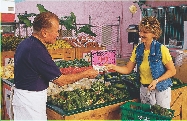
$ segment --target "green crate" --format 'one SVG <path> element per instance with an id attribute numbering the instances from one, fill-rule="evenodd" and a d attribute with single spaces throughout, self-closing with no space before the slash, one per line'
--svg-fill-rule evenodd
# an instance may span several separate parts
<path id="1" fill-rule="evenodd" d="M 120 105 L 121 113 L 121 119 L 124 120 L 171 120 L 174 114 L 174 110 L 168 109 L 166 109 L 170 111 L 172 115 L 168 116 L 164 116 L 159 114 L 155 114 L 151 112 L 151 105 L 147 104 L 140 103 L 134 102 L 126 102 L 126 103 L 121 106 Z"/>

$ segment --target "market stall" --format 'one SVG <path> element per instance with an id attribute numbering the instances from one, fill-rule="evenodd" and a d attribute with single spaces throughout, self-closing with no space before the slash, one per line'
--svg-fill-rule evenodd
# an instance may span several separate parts
<path id="1" fill-rule="evenodd" d="M 49 120 L 72 120 L 76 119 L 85 120 L 93 119 L 110 120 L 121 120 L 121 111 L 120 107 L 127 102 L 132 101 L 138 102 L 138 95 L 136 85 L 137 87 L 138 83 L 131 83 L 135 81 L 135 73 L 128 75 L 122 75 L 113 72 L 105 76 L 105 83 L 103 79 L 102 81 L 103 76 L 100 76 L 93 80 L 83 79 L 79 81 L 75 84 L 72 84 L 68 86 L 60 87 L 51 83 L 48 89 L 48 93 L 47 112 L 47 116 Z M 178 120 L 182 120 L 187 119 L 186 115 L 187 109 L 186 110 L 187 102 L 187 85 L 180 80 L 172 77 L 173 84 L 172 89 L 172 94 L 171 109 L 174 110 L 174 116 L 172 119 Z M 10 95 L 10 90 L 12 83 L 13 85 L 13 80 L 3 80 L 3 105 L 4 119 L 9 119 Z M 75 94 L 75 92 L 81 94 L 85 94 L 84 91 L 90 96 L 91 92 L 86 92 L 91 90 L 95 92 L 101 92 L 94 95 L 91 100 L 87 94 L 87 98 L 85 98 L 86 103 L 81 103 L 80 99 L 82 99 L 81 96 L 73 98 L 69 98 L 69 104 L 65 103 L 66 99 L 62 100 L 62 96 L 65 97 L 66 92 L 66 96 Z M 127 83 L 122 83 L 119 79 L 120 78 Z M 111 98 L 113 93 L 115 93 L 115 97 Z M 107 97 L 103 96 L 108 94 L 112 95 Z M 126 91 L 121 94 L 121 89 Z M 91 87 L 85 87 L 85 83 Z M 109 85 L 111 84 L 114 85 L 109 87 L 105 85 Z M 108 88 L 108 93 L 103 93 L 107 90 Z M 95 95 L 96 96 L 95 100 L 93 100 Z M 95 88 L 99 86 L 101 88 Z M 76 103 L 76 99 L 78 102 L 80 103 Z M 86 95 L 82 96 L 86 97 Z M 128 86 L 131 85 L 131 87 Z"/>
<path id="2" fill-rule="evenodd" d="M 140 84 L 135 71 L 127 75 L 122 74 L 112 71 L 105 71 L 103 64 L 108 63 L 123 65 L 124 63 L 119 61 L 116 56 L 120 50 L 117 45 L 121 45 L 118 40 L 120 38 L 117 38 L 117 42 L 114 45 L 116 46 L 114 50 L 110 49 L 109 50 L 94 39 L 95 34 L 91 30 L 91 25 L 84 24 L 86 25 L 77 28 L 74 13 L 70 13 L 71 16 L 67 16 L 64 18 L 73 18 L 64 20 L 59 23 L 63 23 L 71 20 L 71 27 L 75 27 L 75 33 L 69 30 L 60 30 L 60 34 L 64 35 L 64 32 L 68 32 L 67 36 L 60 36 L 59 40 L 57 40 L 55 44 L 49 44 L 45 45 L 48 51 L 55 63 L 59 68 L 62 74 L 72 74 L 81 72 L 88 69 L 93 68 L 99 71 L 99 75 L 94 79 L 83 78 L 74 83 L 65 85 L 61 87 L 53 83 L 50 83 L 47 94 L 48 95 L 46 104 L 47 110 L 47 118 L 50 120 L 91 120 L 119 120 L 123 118 L 129 118 L 121 114 L 125 112 L 123 112 L 121 107 L 128 102 L 132 102 L 139 103 L 139 90 Z M 16 46 L 25 38 L 13 37 L 2 38 L 2 50 L 3 48 L 2 57 L 2 66 L 3 64 L 2 73 L 2 108 L 2 114 L 3 119 L 10 119 L 11 91 L 11 87 L 14 82 L 14 55 Z M 171 107 L 172 113 L 169 118 L 178 120 L 182 120 L 187 119 L 187 84 L 183 82 L 185 81 L 184 77 L 182 81 L 181 81 L 180 77 L 182 77 L 186 74 L 178 72 L 187 72 L 183 70 L 179 71 L 182 69 L 177 69 L 177 74 L 180 75 L 176 78 L 172 77 L 173 86 L 172 87 L 172 94 Z M 26 19 L 36 14 L 28 14 L 26 13 L 18 17 L 25 18 L 20 21 L 28 20 Z M 107 26 L 105 29 L 103 26 L 103 30 L 110 27 Z M 186 65 L 181 68 L 186 69 Z M 26 24 L 33 25 L 30 23 L 25 23 Z M 119 18 L 119 24 L 120 22 L 120 16 Z M 87 34 L 86 36 L 82 36 L 85 34 Z M 151 111 L 148 112 L 153 114 Z M 41 7 L 41 5 L 37 5 Z M 119 34 L 119 30 L 117 33 Z M 81 34 L 83 31 L 83 35 Z"/>
<path id="3" fill-rule="evenodd" d="M 136 72 L 126 75 L 121 74 L 116 72 L 106 72 L 102 70 L 102 63 L 108 62 L 113 63 L 117 63 L 114 50 L 104 50 L 103 51 L 104 47 L 97 47 L 75 48 L 71 48 L 71 46 L 66 44 L 61 44 L 63 45 L 70 46 L 70 48 L 59 48 L 53 49 L 54 45 L 47 46 L 50 54 L 51 54 L 56 64 L 59 68 L 63 74 L 77 73 L 87 69 L 95 67 L 100 70 L 100 74 L 94 79 L 83 79 L 73 84 L 66 85 L 62 87 L 60 87 L 52 83 L 51 82 L 48 91 L 47 114 L 48 120 L 60 120 L 87 119 L 91 119 L 114 120 L 114 119 L 121 120 L 121 111 L 120 107 L 127 102 L 132 101 L 138 102 L 139 96 L 139 85 L 138 81 L 136 77 Z M 14 51 L 8 52 L 4 51 L 3 54 L 4 64 L 3 68 L 4 72 L 2 76 L 3 102 L 3 119 L 9 119 L 10 97 L 10 93 L 11 87 L 13 83 L 14 74 L 13 72 L 14 68 L 13 64 L 13 60 Z M 182 120 L 187 119 L 186 114 L 187 111 L 185 107 L 187 106 L 187 85 L 178 78 L 172 78 L 173 83 L 172 90 L 172 94 L 171 109 L 174 110 L 174 115 L 173 119 Z M 65 43 L 65 41 L 60 40 L 55 46 L 61 43 Z M 69 51 L 69 49 L 74 49 L 73 51 Z M 73 98 L 68 98 L 68 95 Z"/>

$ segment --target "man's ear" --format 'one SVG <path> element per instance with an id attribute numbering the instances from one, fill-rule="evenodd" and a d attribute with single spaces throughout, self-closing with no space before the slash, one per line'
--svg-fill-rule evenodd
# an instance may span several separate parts
<path id="1" fill-rule="evenodd" d="M 47 33 L 45 29 L 41 29 L 41 35 L 45 38 L 47 35 Z"/>

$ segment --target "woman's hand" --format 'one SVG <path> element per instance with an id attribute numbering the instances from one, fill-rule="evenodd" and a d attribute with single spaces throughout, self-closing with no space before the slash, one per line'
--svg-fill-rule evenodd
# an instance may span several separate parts
<path id="1" fill-rule="evenodd" d="M 131 73 L 135 66 L 135 63 L 131 61 L 129 61 L 126 65 L 122 66 L 120 66 L 112 64 L 107 64 L 103 65 L 105 66 L 107 70 L 113 70 L 122 74 L 127 74 Z"/>
<path id="2" fill-rule="evenodd" d="M 111 64 L 106 64 L 104 65 L 106 69 L 107 70 L 114 70 L 115 65 Z"/>
<path id="3" fill-rule="evenodd" d="M 148 88 L 150 91 L 155 89 L 156 87 L 157 82 L 158 81 L 154 80 L 152 82 L 148 87 Z"/>

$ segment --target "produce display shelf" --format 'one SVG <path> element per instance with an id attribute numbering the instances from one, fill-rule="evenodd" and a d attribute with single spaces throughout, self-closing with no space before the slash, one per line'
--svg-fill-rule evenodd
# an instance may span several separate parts
<path id="1" fill-rule="evenodd" d="M 184 83 L 184 84 L 172 86 L 171 89 L 172 90 L 178 89 L 183 87 L 187 86 L 187 83 Z"/>
<path id="2" fill-rule="evenodd" d="M 147 104 L 140 103 L 134 102 L 126 102 L 126 103 L 121 106 L 120 105 L 121 111 L 121 120 L 171 120 L 173 118 L 174 114 L 174 110 L 168 109 L 166 109 L 166 110 L 171 113 L 168 115 L 164 115 L 158 114 L 158 111 L 157 113 L 153 113 L 151 109 L 151 105 Z"/>
<path id="3" fill-rule="evenodd" d="M 117 99 L 113 101 L 109 102 L 102 103 L 93 105 L 86 107 L 73 110 L 67 111 L 62 109 L 47 102 L 47 108 L 48 108 L 54 111 L 63 116 L 68 116 L 73 115 L 79 113 L 81 113 L 87 111 L 96 109 L 107 106 L 123 102 L 127 101 L 132 100 L 131 98 L 128 98 L 124 99 Z"/>
<path id="4" fill-rule="evenodd" d="M 14 81 L 14 79 L 2 79 L 3 82 L 10 86 L 12 86 Z"/>
<path id="5" fill-rule="evenodd" d="M 176 110 L 175 112 L 175 118 L 173 119 L 187 119 L 185 118 L 186 112 L 186 107 L 185 109 L 186 101 L 186 91 L 187 83 L 185 83 L 181 84 L 174 85 L 171 87 L 172 91 L 172 105 L 171 109 Z M 134 97 L 132 97 L 133 93 L 131 95 L 131 97 L 121 100 L 117 99 L 111 102 L 108 102 L 94 105 L 84 108 L 82 108 L 74 110 L 68 111 L 64 110 L 61 108 L 53 105 L 49 102 L 47 102 L 46 107 L 50 109 L 62 116 L 72 116 L 74 114 L 80 114 L 82 112 L 86 112 L 92 110 L 98 109 L 104 107 L 105 107 L 126 101 L 128 101 L 136 98 Z M 5 84 L 11 87 L 13 85 L 14 79 L 1 79 L 4 85 Z M 181 108 L 182 106 L 182 112 L 180 112 Z M 177 118 L 176 116 L 180 115 Z M 182 118 L 179 118 L 181 117 L 182 115 Z"/>
<path id="6" fill-rule="evenodd" d="M 175 85 L 174 84 L 171 88 L 171 90 L 173 90 L 187 86 L 187 83 L 183 83 L 185 84 Z M 14 79 L 3 79 L 1 80 L 10 86 L 12 86 L 14 81 Z"/>

